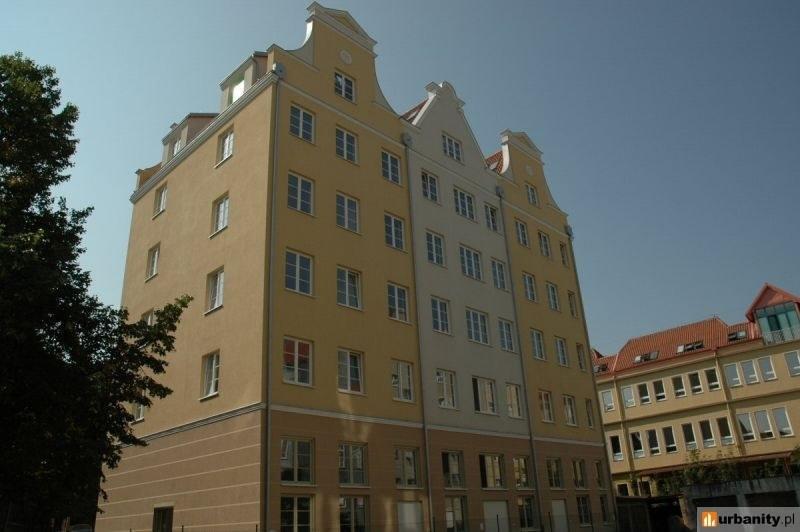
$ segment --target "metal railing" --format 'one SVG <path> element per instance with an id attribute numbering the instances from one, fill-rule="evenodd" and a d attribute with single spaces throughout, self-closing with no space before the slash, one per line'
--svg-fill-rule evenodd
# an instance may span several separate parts
<path id="1" fill-rule="evenodd" d="M 800 326 L 796 326 L 773 331 L 762 331 L 765 344 L 769 345 L 783 343 L 800 339 Z"/>

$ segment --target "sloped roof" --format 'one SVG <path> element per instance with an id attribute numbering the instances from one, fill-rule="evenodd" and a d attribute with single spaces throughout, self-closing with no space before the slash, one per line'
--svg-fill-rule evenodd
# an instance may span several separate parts
<path id="1" fill-rule="evenodd" d="M 428 100 L 425 99 L 401 115 L 401 118 L 409 122 L 413 123 L 414 120 L 418 115 Z"/>
<path id="2" fill-rule="evenodd" d="M 788 302 L 800 303 L 799 297 L 769 283 L 765 283 L 750 306 L 747 311 L 746 316 L 750 321 L 755 321 L 754 312 L 756 309 Z"/>
<path id="3" fill-rule="evenodd" d="M 502 170 L 503 166 L 503 154 L 502 150 L 500 150 L 486 158 L 485 161 L 489 169 L 498 173 Z"/>

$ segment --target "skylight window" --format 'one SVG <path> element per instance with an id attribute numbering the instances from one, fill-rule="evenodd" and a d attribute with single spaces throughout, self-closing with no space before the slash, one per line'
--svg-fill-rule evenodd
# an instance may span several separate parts
<path id="1" fill-rule="evenodd" d="M 746 338 L 746 331 L 742 330 L 741 331 L 737 331 L 729 333 L 727 338 L 729 342 L 733 342 L 742 340 Z"/>
<path id="2" fill-rule="evenodd" d="M 651 352 L 636 356 L 634 359 L 634 363 L 641 363 L 649 361 L 656 360 L 660 351 L 653 351 Z"/>
<path id="3" fill-rule="evenodd" d="M 677 353 L 684 353 L 693 351 L 701 349 L 705 346 L 703 341 L 696 341 L 690 343 L 679 345 L 677 349 Z"/>

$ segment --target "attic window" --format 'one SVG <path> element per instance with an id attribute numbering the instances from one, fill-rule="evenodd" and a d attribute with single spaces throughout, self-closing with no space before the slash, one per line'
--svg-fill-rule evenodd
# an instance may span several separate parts
<path id="1" fill-rule="evenodd" d="M 677 353 L 682 353 L 689 352 L 701 349 L 705 346 L 703 341 L 696 341 L 690 343 L 679 345 L 677 349 Z"/>
<path id="2" fill-rule="evenodd" d="M 229 87 L 228 104 L 229 105 L 233 103 L 239 99 L 244 93 L 245 89 L 245 81 L 243 73 L 242 75 L 232 80 Z"/>
<path id="3" fill-rule="evenodd" d="M 651 352 L 636 356 L 634 359 L 634 363 L 641 363 L 649 361 L 656 360 L 660 351 L 653 351 Z"/>
<path id="4" fill-rule="evenodd" d="M 598 365 L 594 365 L 593 369 L 594 373 L 599 373 L 604 372 L 608 370 L 608 365 L 606 364 L 596 364 Z"/>
<path id="5" fill-rule="evenodd" d="M 729 333 L 727 338 L 729 342 L 732 342 L 739 341 L 746 338 L 746 331 L 742 330 L 741 331 L 737 331 Z"/>

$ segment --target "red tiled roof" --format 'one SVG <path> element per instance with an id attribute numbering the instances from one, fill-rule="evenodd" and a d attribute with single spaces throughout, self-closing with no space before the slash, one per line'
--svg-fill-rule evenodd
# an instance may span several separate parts
<path id="1" fill-rule="evenodd" d="M 421 102 L 413 107 L 405 113 L 401 115 L 401 118 L 410 122 L 413 122 L 416 117 L 422 109 L 428 100 L 426 99 Z"/>
<path id="2" fill-rule="evenodd" d="M 501 149 L 499 151 L 489 156 L 485 161 L 489 169 L 494 171 L 498 173 L 502 170 L 503 164 L 503 154 Z"/>
<path id="3" fill-rule="evenodd" d="M 765 283 L 760 291 L 747 311 L 746 315 L 749 321 L 755 321 L 754 314 L 755 309 L 780 304 L 780 303 L 791 302 L 800 303 L 800 298 L 769 283 Z"/>

